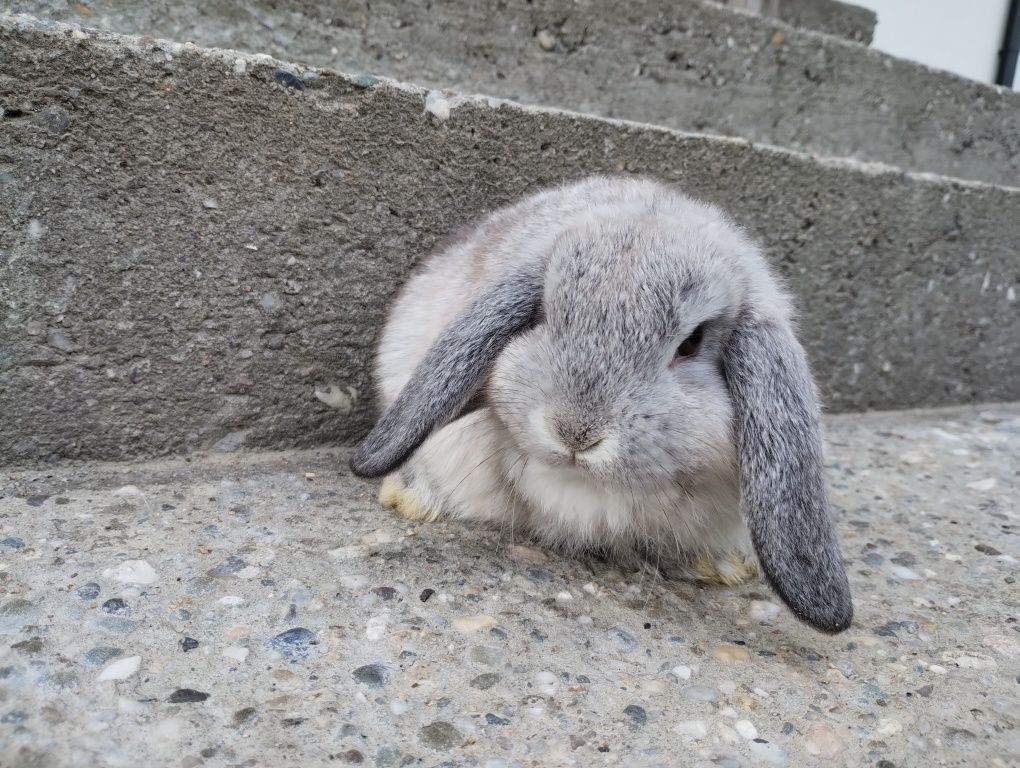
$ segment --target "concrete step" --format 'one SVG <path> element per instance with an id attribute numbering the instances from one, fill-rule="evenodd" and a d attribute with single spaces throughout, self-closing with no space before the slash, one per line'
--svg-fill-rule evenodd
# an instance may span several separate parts
<path id="1" fill-rule="evenodd" d="M 842 37 L 852 41 L 868 44 L 872 42 L 877 21 L 876 14 L 869 9 L 836 0 L 718 0 L 721 4 L 730 8 L 777 19 L 794 26 Z"/>
<path id="2" fill-rule="evenodd" d="M 878 161 L 905 168 L 1020 187 L 1020 93 L 984 85 L 877 52 L 858 44 L 695 0 L 670 0 L 623 4 L 610 0 L 582 0 L 433 2 L 305 3 L 285 9 L 274 1 L 180 3 L 169 0 L 126 0 L 90 6 L 95 14 L 79 21 L 117 31 L 257 52 L 348 72 L 373 72 L 435 88 L 446 88 L 695 131 L 732 135 L 818 154 Z M 52 0 L 15 0 L 15 6 L 47 12 Z"/>
<path id="3" fill-rule="evenodd" d="M 568 559 L 497 531 L 451 522 L 411 524 L 376 505 L 374 486 L 350 477 L 343 452 L 313 451 L 200 457 L 142 464 L 74 464 L 0 474 L 0 666 L 4 671 L 0 734 L 7 766 L 168 766 L 210 764 L 288 766 L 508 765 L 737 766 L 915 766 L 918 754 L 938 754 L 936 765 L 996 766 L 1016 751 L 1016 587 L 1020 549 L 1006 517 L 1020 505 L 1015 456 L 1020 455 L 1020 407 L 976 411 L 868 415 L 829 419 L 829 482 L 857 613 L 849 631 L 836 637 L 820 635 L 794 619 L 760 582 L 730 589 L 705 587 Z"/>
<path id="4" fill-rule="evenodd" d="M 245 445 L 285 447 L 341 442 L 360 436 L 372 420 L 369 363 L 374 338 L 391 297 L 411 267 L 437 240 L 477 215 L 552 182 L 617 171 L 651 175 L 724 207 L 762 241 L 801 302 L 802 333 L 829 408 L 840 411 L 1020 399 L 1016 245 L 1020 240 L 1020 190 L 809 156 L 728 139 L 473 98 L 452 99 L 405 85 L 306 69 L 261 57 L 49 25 L 23 17 L 0 19 L 0 101 L 4 109 L 0 139 L 0 339 L 0 462 L 53 456 L 113 458 Z"/>

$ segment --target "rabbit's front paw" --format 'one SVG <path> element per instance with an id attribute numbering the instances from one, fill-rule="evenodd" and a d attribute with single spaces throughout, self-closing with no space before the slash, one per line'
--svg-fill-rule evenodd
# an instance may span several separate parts
<path id="1" fill-rule="evenodd" d="M 427 497 L 406 484 L 400 472 L 395 472 L 385 477 L 380 488 L 379 499 L 380 503 L 387 507 L 394 509 L 401 517 L 414 522 L 434 522 L 442 517 L 442 509 L 437 505 L 430 503 Z"/>
<path id="2" fill-rule="evenodd" d="M 706 583 L 727 586 L 737 586 L 748 582 L 756 578 L 758 573 L 757 564 L 745 553 L 737 550 L 720 555 L 700 557 L 694 564 L 698 579 Z"/>

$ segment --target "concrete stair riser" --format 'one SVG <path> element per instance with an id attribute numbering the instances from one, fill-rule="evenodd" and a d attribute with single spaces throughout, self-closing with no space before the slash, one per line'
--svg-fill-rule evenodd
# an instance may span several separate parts
<path id="1" fill-rule="evenodd" d="M 478 214 L 551 182 L 622 170 L 655 176 L 724 207 L 762 241 L 800 299 L 802 333 L 829 408 L 847 410 L 1020 399 L 1020 337 L 1016 330 L 1020 191 L 806 157 L 735 141 L 472 99 L 427 111 L 425 91 L 385 84 L 362 88 L 345 77 L 287 68 L 303 78 L 304 91 L 285 86 L 277 61 L 136 39 L 6 22 L 0 28 L 0 100 L 6 109 L 0 140 L 0 275 L 0 461 L 66 456 L 114 458 L 184 451 L 197 447 L 290 446 L 350 441 L 371 423 L 370 355 L 387 304 L 413 264 L 441 237 Z M 332 409 L 313 395 L 329 384 L 338 388 L 324 399 L 342 407 L 347 386 L 361 395 L 349 413 Z"/>

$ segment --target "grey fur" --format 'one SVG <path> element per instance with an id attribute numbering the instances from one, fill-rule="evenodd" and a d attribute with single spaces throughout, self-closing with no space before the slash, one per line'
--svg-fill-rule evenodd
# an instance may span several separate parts
<path id="1" fill-rule="evenodd" d="M 725 371 L 734 406 L 741 479 L 741 506 L 762 568 L 769 583 L 799 618 L 821 630 L 833 633 L 849 628 L 853 615 L 851 594 L 832 522 L 823 472 L 820 428 L 814 386 L 801 346 L 788 325 L 754 318 L 746 312 L 729 339 L 724 359 Z"/>
<path id="2" fill-rule="evenodd" d="M 822 469 L 817 407 L 810 372 L 790 324 L 790 302 L 770 273 L 761 253 L 722 212 L 651 181 L 629 178 L 595 178 L 540 193 L 492 214 L 431 257 L 404 289 L 384 332 L 377 367 L 385 414 L 356 452 L 350 466 L 362 476 L 379 476 L 410 460 L 401 480 L 432 513 L 521 525 L 542 541 L 574 551 L 600 551 L 629 562 L 647 556 L 669 572 L 697 573 L 699 561 L 721 562 L 754 546 L 768 581 L 801 619 L 828 633 L 845 629 L 852 617 L 850 596 L 829 514 Z M 704 325 L 704 339 L 696 355 L 678 359 L 676 348 L 696 327 Z"/>
<path id="3" fill-rule="evenodd" d="M 363 477 L 381 477 L 402 464 L 434 429 L 447 423 L 468 410 L 486 372 L 511 338 L 533 322 L 541 300 L 541 275 L 535 268 L 521 267 L 486 288 L 444 331 L 431 348 L 400 395 L 357 448 L 350 461 L 352 472 Z"/>

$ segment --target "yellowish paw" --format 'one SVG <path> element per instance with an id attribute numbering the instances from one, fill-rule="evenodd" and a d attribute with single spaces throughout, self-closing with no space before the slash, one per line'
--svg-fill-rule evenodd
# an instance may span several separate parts
<path id="1" fill-rule="evenodd" d="M 758 573 L 756 563 L 741 552 L 731 552 L 712 559 L 705 557 L 700 558 L 693 564 L 699 580 L 711 584 L 727 586 L 735 586 L 746 583 L 756 578 Z"/>
<path id="2" fill-rule="evenodd" d="M 439 519 L 441 515 L 441 510 L 426 504 L 411 490 L 405 484 L 398 474 L 392 474 L 383 479 L 379 494 L 379 502 L 383 505 L 393 509 L 402 517 L 413 522 L 433 522 Z"/>

